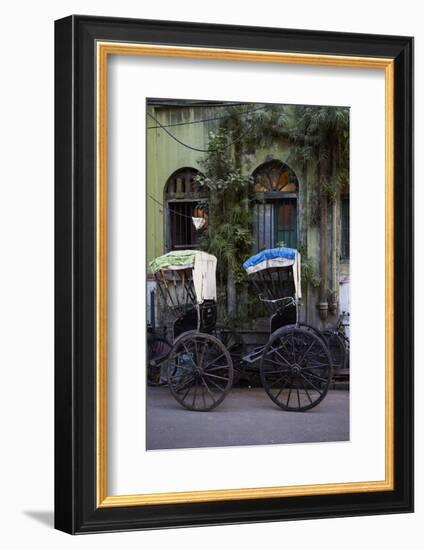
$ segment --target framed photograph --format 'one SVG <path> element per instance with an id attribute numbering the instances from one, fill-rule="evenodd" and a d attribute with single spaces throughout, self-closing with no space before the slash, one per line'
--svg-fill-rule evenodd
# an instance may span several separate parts
<path id="1" fill-rule="evenodd" d="M 70 16 L 55 23 L 55 527 L 69 534 L 405 512 L 413 511 L 413 38 L 404 37 L 77 16 Z"/>

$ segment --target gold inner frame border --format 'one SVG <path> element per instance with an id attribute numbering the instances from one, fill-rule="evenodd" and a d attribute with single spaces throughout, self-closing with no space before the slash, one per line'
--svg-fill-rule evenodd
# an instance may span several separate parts
<path id="1" fill-rule="evenodd" d="M 96 229 L 97 237 L 96 272 L 97 276 L 96 315 L 97 326 L 96 341 L 96 401 L 96 439 L 97 507 L 112 507 L 201 502 L 334 494 L 359 493 L 394 490 L 394 60 L 390 58 L 379 58 L 244 50 L 157 45 L 136 43 L 112 42 L 96 41 L 97 80 L 96 98 L 97 102 L 96 123 L 97 136 L 96 163 L 97 216 Z M 256 62 L 341 67 L 383 69 L 385 73 L 385 308 L 385 480 L 321 484 L 208 490 L 198 491 L 120 495 L 109 496 L 107 490 L 107 182 L 107 63 L 109 55 L 128 55 Z"/>

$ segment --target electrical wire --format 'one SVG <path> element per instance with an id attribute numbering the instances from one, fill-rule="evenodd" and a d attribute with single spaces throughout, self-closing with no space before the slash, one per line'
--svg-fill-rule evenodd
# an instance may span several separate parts
<path id="1" fill-rule="evenodd" d="M 170 127 L 188 125 L 219 120 L 229 118 L 235 115 L 233 114 L 229 114 L 206 119 L 190 121 L 164 125 L 148 126 L 147 129 L 169 128 Z M 236 113 L 236 116 L 245 116 L 251 113 L 266 109 L 268 106 L 263 106 L 258 108 L 250 110 L 244 112 Z"/>
<path id="2" fill-rule="evenodd" d="M 207 149 L 202 149 L 194 147 L 185 143 L 180 140 L 175 136 L 164 126 L 158 121 L 156 117 L 149 113 L 146 114 L 153 119 L 158 125 L 162 129 L 174 140 L 181 145 L 191 150 L 198 152 L 206 153 L 210 151 Z M 249 129 L 240 136 L 225 146 L 224 149 L 228 148 L 242 140 L 248 133 L 250 129 Z"/>
<path id="3" fill-rule="evenodd" d="M 176 215 L 192 220 L 192 217 L 194 216 L 189 216 L 181 213 L 168 207 L 169 206 L 165 205 L 156 199 L 151 195 L 148 193 L 147 192 L 148 197 L 156 203 L 162 208 Z"/>
<path id="4" fill-rule="evenodd" d="M 147 192 L 147 196 L 158 205 L 163 209 L 174 214 L 191 220 L 193 216 L 188 216 L 170 208 L 156 199 L 151 195 Z M 246 199 L 248 203 L 257 202 L 257 198 Z M 199 200 L 200 204 L 201 200 Z M 193 203 L 195 202 L 194 200 Z"/>

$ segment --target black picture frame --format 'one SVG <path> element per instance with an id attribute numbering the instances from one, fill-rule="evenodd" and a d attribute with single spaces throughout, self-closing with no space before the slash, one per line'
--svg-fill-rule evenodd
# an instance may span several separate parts
<path id="1" fill-rule="evenodd" d="M 55 21 L 55 527 L 71 534 L 138 529 L 241 523 L 409 512 L 413 511 L 413 39 L 408 37 L 235 26 L 83 16 L 74 15 Z M 394 303 L 395 322 L 394 347 L 394 490 L 356 493 L 138 506 L 97 507 L 96 452 L 96 148 L 95 140 L 96 118 L 95 88 L 96 84 L 96 44 L 99 40 L 188 46 L 348 56 L 390 58 L 394 60 L 394 276 L 395 280 Z"/>

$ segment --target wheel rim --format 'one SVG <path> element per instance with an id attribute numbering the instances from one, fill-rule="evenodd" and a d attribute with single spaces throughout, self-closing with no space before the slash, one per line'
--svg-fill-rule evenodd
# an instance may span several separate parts
<path id="1" fill-rule="evenodd" d="M 152 337 L 148 339 L 147 346 L 148 351 L 147 356 L 147 384 L 153 386 L 158 386 L 166 384 L 166 381 L 161 379 L 161 374 L 162 366 L 166 363 L 166 359 L 169 354 L 172 347 L 166 339 L 162 337 Z"/>
<path id="2" fill-rule="evenodd" d="M 233 367 L 230 355 L 224 345 L 216 337 L 206 334 L 191 332 L 179 337 L 175 342 L 168 360 L 168 384 L 172 394 L 183 407 L 190 410 L 203 411 L 211 410 L 220 404 L 231 388 L 233 380 Z"/>
<path id="3" fill-rule="evenodd" d="M 343 341 L 337 333 L 329 331 L 324 331 L 322 335 L 329 349 L 331 356 L 334 370 L 344 369 L 346 365 L 346 350 L 345 345 Z"/>
<path id="4" fill-rule="evenodd" d="M 261 380 L 264 388 L 273 402 L 284 410 L 298 412 L 313 408 L 321 402 L 328 390 L 332 375 L 332 366 L 331 357 L 325 342 L 312 332 L 299 328 L 291 328 L 277 331 L 271 338 L 264 350 L 260 367 Z"/>

